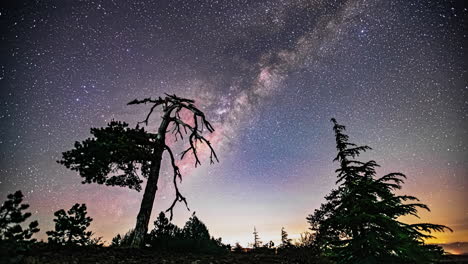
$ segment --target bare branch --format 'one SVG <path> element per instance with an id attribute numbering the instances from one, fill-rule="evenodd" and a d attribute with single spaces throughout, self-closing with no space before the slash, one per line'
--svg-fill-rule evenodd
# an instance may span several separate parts
<path id="1" fill-rule="evenodd" d="M 212 164 L 216 161 L 220 162 L 209 140 L 202 135 L 204 127 L 211 133 L 215 131 L 212 125 L 207 121 L 203 112 L 194 105 L 195 101 L 190 99 L 182 98 L 175 95 L 166 94 L 165 98 L 152 99 L 148 98 L 141 100 L 135 99 L 127 104 L 141 104 L 152 103 L 151 109 L 144 120 L 137 123 L 148 125 L 148 121 L 157 106 L 162 105 L 163 115 L 163 121 L 157 133 L 172 133 L 177 141 L 179 137 L 183 141 L 184 135 L 188 135 L 188 139 L 189 147 L 181 153 L 181 160 L 188 152 L 192 152 L 195 159 L 195 167 L 201 164 L 198 154 L 198 143 L 206 144 L 210 150 L 210 163 Z M 175 158 L 171 149 L 164 142 L 164 136 L 155 139 L 163 140 L 159 143 L 169 152 L 174 173 L 173 181 L 176 192 L 176 196 L 173 202 L 166 212 L 170 212 L 172 220 L 173 213 L 173 209 L 177 202 L 184 202 L 188 210 L 189 209 L 185 198 L 179 191 L 177 183 L 177 177 L 181 182 L 182 176 L 179 169 L 175 163 Z M 188 124 L 182 120 L 180 113 L 184 108 L 193 114 L 193 125 Z M 173 127 L 169 128 L 172 122 Z"/>
<path id="2" fill-rule="evenodd" d="M 166 100 L 164 100 L 160 97 L 157 99 L 146 98 L 142 100 L 140 100 L 136 99 L 128 103 L 128 105 L 139 104 L 153 103 L 153 105 L 150 110 L 145 119 L 145 120 L 138 122 L 137 125 L 144 123 L 146 125 L 148 125 L 148 121 L 155 108 L 160 105 L 166 102 Z"/>
<path id="3" fill-rule="evenodd" d="M 168 152 L 170 156 L 172 166 L 174 171 L 173 180 L 174 187 L 176 191 L 176 196 L 173 202 L 170 207 L 166 210 L 166 212 L 170 212 L 170 220 L 172 220 L 173 216 L 173 209 L 175 206 L 177 202 L 184 202 L 185 205 L 188 211 L 189 210 L 190 212 L 186 199 L 180 192 L 178 188 L 177 182 L 177 178 L 179 178 L 180 182 L 182 181 L 182 176 L 178 167 L 175 163 L 175 159 L 171 149 L 166 145 L 165 144 L 165 148 Z"/>

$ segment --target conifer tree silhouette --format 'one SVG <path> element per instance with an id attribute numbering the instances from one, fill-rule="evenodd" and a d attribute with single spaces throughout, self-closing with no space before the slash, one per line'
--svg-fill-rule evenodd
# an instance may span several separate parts
<path id="1" fill-rule="evenodd" d="M 151 231 L 149 236 L 150 244 L 154 247 L 162 249 L 168 249 L 172 241 L 176 239 L 180 239 L 182 236 L 182 230 L 177 226 L 171 223 L 169 219 L 165 216 L 164 212 L 160 212 L 157 219 L 154 222 L 154 229 Z"/>
<path id="2" fill-rule="evenodd" d="M 183 236 L 186 238 L 193 240 L 210 240 L 210 235 L 208 229 L 204 223 L 193 213 L 192 215 L 186 223 L 183 229 Z"/>
<path id="3" fill-rule="evenodd" d="M 83 246 L 93 244 L 93 241 L 91 240 L 92 232 L 90 231 L 86 231 L 92 221 L 92 218 L 87 216 L 87 209 L 85 204 L 80 205 L 78 204 L 73 205 L 71 209 L 66 212 L 62 209 L 55 212 L 54 214 L 56 218 L 54 219 L 55 225 L 55 230 L 45 232 L 47 233 L 49 242 L 51 243 L 63 245 L 74 245 Z"/>
<path id="4" fill-rule="evenodd" d="M 23 203 L 23 195 L 21 191 L 17 191 L 13 194 L 8 194 L 7 199 L 0 208 L 0 240 L 8 240 L 16 242 L 23 241 L 29 241 L 33 242 L 36 240 L 31 238 L 33 234 L 39 232 L 38 223 L 37 221 L 33 221 L 29 224 L 28 228 L 24 229 L 21 225 L 24 221 L 32 215 L 28 212 L 23 213 L 23 211 L 29 208 L 29 205 Z"/>
<path id="5" fill-rule="evenodd" d="M 254 233 L 253 231 L 254 239 L 253 248 L 256 249 L 254 248 L 259 248 L 261 246 L 262 242 L 260 241 L 258 233 L 255 226 L 254 227 Z"/>
<path id="6" fill-rule="evenodd" d="M 181 153 L 181 160 L 188 152 L 193 154 L 195 167 L 201 164 L 198 153 L 199 147 L 204 144 L 210 152 L 210 162 L 219 161 L 209 140 L 202 135 L 204 129 L 211 133 L 215 130 L 206 119 L 205 114 L 194 105 L 195 101 L 167 94 L 164 98 L 153 99 L 149 98 L 141 100 L 136 99 L 128 103 L 129 105 L 150 104 L 151 108 L 143 121 L 138 123 L 136 128 L 129 128 L 127 123 L 114 121 L 104 128 L 92 128 L 91 133 L 94 137 L 81 142 L 76 142 L 74 149 L 63 153 L 62 160 L 57 161 L 70 169 L 77 171 L 84 178 L 83 183 L 94 183 L 126 187 L 140 191 L 143 180 L 138 174 L 140 170 L 142 178 L 147 178 L 146 186 L 144 192 L 133 235 L 132 247 L 140 247 L 144 245 L 144 238 L 148 231 L 148 226 L 158 185 L 159 174 L 164 151 L 168 152 L 173 170 L 173 182 L 175 189 L 175 199 L 166 212 L 170 212 L 170 219 L 172 220 L 174 206 L 179 202 L 183 202 L 188 207 L 186 199 L 180 192 L 176 180 L 182 180 L 182 176 L 178 167 L 172 150 L 166 143 L 166 134 L 172 130 L 175 139 L 183 140 L 183 135 L 188 135 L 189 147 Z M 149 121 L 158 106 L 162 108 L 162 117 L 156 134 L 144 130 L 140 125 L 148 126 Z M 191 122 L 182 119 L 180 114 L 184 111 L 191 114 Z"/>
<path id="7" fill-rule="evenodd" d="M 433 263 L 440 254 L 440 248 L 424 244 L 424 239 L 432 237 L 430 233 L 436 231 L 452 230 L 446 226 L 427 223 L 413 224 L 407 224 L 397 220 L 401 216 L 410 215 L 417 216 L 418 209 L 430 210 L 425 204 L 419 203 L 417 197 L 405 195 L 397 195 L 392 192 L 396 189 L 400 189 L 405 175 L 401 173 L 391 173 L 379 178 L 376 175 L 375 168 L 379 165 L 374 161 L 362 162 L 354 159 L 363 151 L 370 150 L 369 146 L 359 146 L 348 142 L 348 136 L 344 134 L 345 126 L 338 124 L 335 119 L 332 119 L 338 153 L 334 161 L 338 161 L 341 167 L 336 170 L 339 187 L 326 196 L 327 202 L 307 218 L 316 236 L 315 245 L 325 254 L 331 256 L 336 259 L 337 263 Z"/>
<path id="8" fill-rule="evenodd" d="M 285 230 L 284 227 L 282 227 L 281 232 L 281 243 L 282 241 L 281 247 L 285 248 L 286 247 L 290 247 L 292 244 L 292 239 L 290 239 L 288 238 L 288 234 Z"/>
<path id="9" fill-rule="evenodd" d="M 160 212 L 157 219 L 154 222 L 154 229 L 152 230 L 150 234 L 155 237 L 159 238 L 164 239 L 168 237 L 174 237 L 180 233 L 181 233 L 181 230 L 175 225 L 171 223 L 169 219 L 165 216 L 164 212 Z"/>

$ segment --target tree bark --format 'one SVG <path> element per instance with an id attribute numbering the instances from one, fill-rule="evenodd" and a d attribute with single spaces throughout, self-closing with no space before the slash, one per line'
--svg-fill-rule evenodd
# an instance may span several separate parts
<path id="1" fill-rule="evenodd" d="M 158 188 L 158 182 L 163 153 L 165 149 L 165 135 L 170 122 L 170 115 L 174 107 L 166 109 L 158 130 L 157 139 L 155 143 L 154 154 L 147 183 L 137 218 L 136 224 L 133 235 L 131 247 L 136 248 L 140 248 L 144 246 L 144 240 L 148 230 L 148 226 L 156 193 Z"/>
<path id="2" fill-rule="evenodd" d="M 140 248 L 144 246 L 144 240 L 146 233 L 147 235 L 149 221 L 151 216 L 153 205 L 158 187 L 157 188 L 158 183 L 160 167 L 161 166 L 162 154 L 164 150 L 164 146 L 160 149 L 155 150 L 154 162 L 151 167 L 146 187 L 144 193 L 137 219 L 135 228 L 133 232 L 133 237 L 131 247 L 136 248 Z"/>

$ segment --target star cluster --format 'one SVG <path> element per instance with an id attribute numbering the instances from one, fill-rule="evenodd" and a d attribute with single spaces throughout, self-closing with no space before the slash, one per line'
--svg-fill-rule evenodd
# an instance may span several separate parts
<path id="1" fill-rule="evenodd" d="M 134 125 L 143 119 L 148 109 L 125 105 L 134 98 L 157 97 L 165 92 L 193 99 L 212 121 L 216 131 L 210 138 L 218 152 L 221 163 L 194 169 L 191 163 L 181 162 L 185 180 L 180 186 L 191 206 L 207 224 L 214 236 L 221 236 L 226 242 L 249 242 L 254 224 L 262 239 L 277 241 L 283 225 L 293 237 L 308 229 L 304 217 L 318 207 L 335 183 L 334 140 L 329 120 L 332 116 L 348 127 L 352 142 L 370 145 L 374 149 L 362 157 L 375 159 L 381 166 L 379 173 L 401 171 L 409 176 L 402 192 L 417 196 L 431 207 L 432 213 L 422 213 L 422 219 L 450 226 L 456 231 L 452 234 L 441 234 L 436 242 L 454 242 L 468 239 L 467 167 L 468 96 L 466 46 L 466 20 L 468 9 L 459 1 L 385 1 L 381 0 L 317 1 L 299 0 L 239 1 L 38 1 L 3 2 L 0 11 L 1 34 L 0 67 L 0 197 L 18 189 L 22 190 L 40 224 L 42 239 L 52 226 L 53 211 L 85 201 L 93 218 L 92 229 L 107 240 L 133 227 L 142 194 L 121 188 L 82 184 L 79 176 L 56 163 L 62 152 L 71 148 L 74 142 L 89 137 L 89 127 L 102 127 L 112 119 L 122 120 Z M 168 207 L 173 195 L 170 168 L 165 163 L 152 216 Z M 181 206 L 175 212 L 175 223 L 184 223 L 190 213 Z"/>

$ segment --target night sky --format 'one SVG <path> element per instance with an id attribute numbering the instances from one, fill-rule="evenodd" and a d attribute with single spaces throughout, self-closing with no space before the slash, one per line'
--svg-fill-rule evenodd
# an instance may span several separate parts
<path id="1" fill-rule="evenodd" d="M 188 161 L 180 163 L 185 178 L 179 188 L 187 198 L 191 213 L 181 205 L 176 206 L 174 220 L 180 227 L 194 211 L 207 225 L 212 235 L 230 243 L 238 241 L 245 245 L 253 240 L 252 232 L 255 225 L 262 241 L 279 241 L 281 227 L 285 227 L 293 239 L 308 228 L 305 217 L 321 204 L 336 182 L 335 144 L 330 117 L 347 126 L 351 142 L 370 145 L 373 150 L 361 156 L 362 160 L 374 159 L 381 165 L 378 174 L 400 171 L 408 175 L 408 179 L 401 192 L 416 196 L 432 208 L 432 213 L 421 212 L 421 219 L 407 218 L 407 222 L 426 221 L 451 226 L 455 232 L 438 235 L 437 243 L 468 241 L 468 162 L 468 142 L 467 26 L 468 10 L 461 1 L 315 1 L 311 0 L 227 1 L 36 1 L 2 1 L 0 12 L 1 34 L 0 69 L 0 200 L 16 190 L 22 190 L 41 229 L 38 238 L 46 238 L 45 231 L 53 229 L 53 212 L 63 208 L 68 209 L 75 203 L 86 203 L 93 221 L 90 228 L 108 241 L 117 234 L 133 228 L 143 192 L 94 184 L 83 185 L 79 175 L 56 163 L 62 152 L 72 148 L 74 142 L 89 137 L 89 128 L 104 126 L 113 119 L 125 121 L 133 126 L 144 118 L 149 108 L 125 105 L 134 98 L 159 97 L 165 92 L 193 99 L 212 122 L 216 131 L 210 137 L 221 161 L 211 166 L 206 158 L 196 170 Z M 166 155 L 151 222 L 159 212 L 168 208 L 174 197 L 171 169 Z M 159 122 L 156 114 L 153 125 Z"/>

